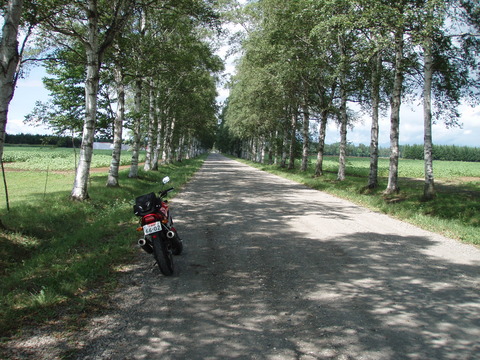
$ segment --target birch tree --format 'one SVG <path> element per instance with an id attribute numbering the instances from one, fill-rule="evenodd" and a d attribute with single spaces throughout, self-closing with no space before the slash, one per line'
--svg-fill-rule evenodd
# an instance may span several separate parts
<path id="1" fill-rule="evenodd" d="M 390 152 L 389 171 L 387 187 L 384 193 L 387 194 L 399 193 L 398 174 L 398 167 L 400 151 L 399 146 L 400 114 L 400 109 L 402 101 L 402 95 L 404 76 L 404 46 L 405 22 L 403 18 L 404 6 L 403 1 L 398 4 L 397 15 L 399 18 L 395 24 L 397 24 L 393 31 L 394 33 L 394 74 L 393 89 L 390 101 L 391 102 L 390 129 Z"/>
<path id="2" fill-rule="evenodd" d="M 97 106 L 97 99 L 99 86 L 100 70 L 105 52 L 112 44 L 115 37 L 121 30 L 135 10 L 136 0 L 89 0 L 85 2 L 73 2 L 65 5 L 62 11 L 50 19 L 43 25 L 44 29 L 54 34 L 60 34 L 59 39 L 70 39 L 81 42 L 85 51 L 86 63 L 85 94 L 85 114 L 82 133 L 82 142 L 79 161 L 71 194 L 71 199 L 81 201 L 88 198 L 88 181 L 93 151 L 93 144 L 96 124 Z"/>
<path id="3" fill-rule="evenodd" d="M 115 187 L 119 186 L 119 171 L 122 146 L 123 127 L 125 116 L 125 82 L 124 69 L 117 59 L 114 65 L 115 86 L 117 95 L 117 103 L 116 114 L 114 124 L 114 132 L 113 145 L 112 158 L 106 185 L 109 187 Z"/>
<path id="4" fill-rule="evenodd" d="M 3 152 L 8 114 L 8 109 L 13 96 L 16 82 L 16 76 L 20 60 L 18 40 L 18 34 L 21 16 L 23 9 L 23 0 L 8 0 L 3 11 L 3 18 L 4 22 L 2 28 L 0 52 L 0 142 L 0 162 L 3 158 Z"/>

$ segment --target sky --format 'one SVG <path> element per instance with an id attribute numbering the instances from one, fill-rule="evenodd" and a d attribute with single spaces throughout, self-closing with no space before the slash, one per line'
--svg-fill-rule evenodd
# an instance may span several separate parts
<path id="1" fill-rule="evenodd" d="M 24 117 L 32 111 L 37 101 L 48 101 L 48 91 L 43 87 L 42 78 L 45 74 L 42 67 L 36 67 L 31 70 L 26 78 L 20 79 L 9 109 L 7 127 L 7 134 L 29 133 L 34 134 L 47 134 L 51 132 L 46 128 L 28 126 L 23 123 Z M 462 128 L 453 128 L 447 129 L 443 123 L 433 125 L 433 144 L 480 147 L 480 106 L 473 108 L 467 105 L 461 105 L 461 117 L 459 122 L 463 124 Z M 401 109 L 400 130 L 400 144 L 423 144 L 423 113 L 420 100 L 417 104 L 403 104 Z M 349 128 L 347 137 L 349 141 L 357 145 L 361 143 L 368 145 L 370 141 L 370 122 L 369 118 L 364 118 L 361 122 L 357 123 L 353 130 Z M 389 147 L 389 132 L 390 128 L 388 115 L 380 120 L 379 146 L 384 147 Z M 326 144 L 340 142 L 339 130 L 334 123 L 329 123 L 327 130 Z M 225 73 L 230 74 L 235 73 L 233 58 L 227 58 Z M 219 88 L 218 102 L 224 101 L 228 95 L 228 89 Z M 221 50 L 220 55 L 225 53 Z"/>

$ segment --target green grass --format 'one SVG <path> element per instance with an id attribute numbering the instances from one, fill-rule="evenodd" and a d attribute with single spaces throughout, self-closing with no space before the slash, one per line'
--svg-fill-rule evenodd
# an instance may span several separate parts
<path id="1" fill-rule="evenodd" d="M 73 182 L 73 174 L 48 174 L 47 192 L 44 191 L 46 174 L 41 171 L 7 172 L 10 186 L 11 211 L 7 212 L 4 202 L 3 185 L 0 185 L 1 196 L 0 218 L 5 230 L 0 230 L 0 334 L 14 334 L 26 324 L 41 324 L 61 316 L 67 327 L 76 325 L 82 313 L 102 307 L 108 290 L 114 288 L 119 274 L 132 262 L 135 255 L 139 251 L 135 244 L 138 236 L 135 230 L 139 220 L 132 214 L 132 202 L 135 197 L 153 191 L 160 191 L 162 177 L 169 175 L 171 179 L 170 185 L 179 190 L 201 166 L 205 156 L 170 165 L 161 166 L 159 171 L 146 172 L 139 170 L 139 179 L 128 179 L 128 169 L 120 172 L 120 188 L 106 188 L 107 173 L 92 173 L 89 188 L 91 200 L 83 202 L 72 202 L 69 197 Z"/>
<path id="2" fill-rule="evenodd" d="M 387 185 L 388 167 L 389 159 L 380 159 L 379 166 L 379 187 L 374 190 L 365 190 L 369 172 L 369 158 L 348 158 L 346 172 L 348 178 L 344 181 L 337 181 L 338 157 L 327 157 L 324 161 L 324 168 L 325 174 L 321 177 L 314 178 L 315 159 L 311 159 L 307 172 L 303 173 L 298 169 L 300 163 L 297 160 L 297 168 L 293 170 L 282 169 L 278 166 L 259 164 L 243 160 L 241 161 L 258 168 L 290 179 L 306 185 L 312 188 L 327 192 L 379 212 L 387 214 L 434 232 L 472 244 L 480 245 L 480 165 L 476 163 L 441 161 L 434 162 L 437 195 L 435 199 L 427 202 L 422 201 L 423 193 L 423 161 L 417 160 L 401 160 L 399 166 L 399 177 L 400 193 L 385 197 L 383 193 Z"/>

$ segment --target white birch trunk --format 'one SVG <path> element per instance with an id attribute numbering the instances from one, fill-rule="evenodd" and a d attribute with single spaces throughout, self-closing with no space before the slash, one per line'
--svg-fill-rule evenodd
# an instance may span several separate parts
<path id="1" fill-rule="evenodd" d="M 77 169 L 73 188 L 71 194 L 71 199 L 82 201 L 88 198 L 88 182 L 91 163 L 93 152 L 93 145 L 95 132 L 97 105 L 97 98 L 99 83 L 100 61 L 98 38 L 98 11 L 96 1 L 88 1 L 88 44 L 86 44 L 87 65 L 87 69 L 85 85 L 85 115 L 79 161 Z"/>
<path id="2" fill-rule="evenodd" d="M 182 162 L 183 158 L 183 154 L 185 141 L 185 135 L 183 135 L 180 137 L 179 144 L 177 152 L 177 162 Z"/>
<path id="3" fill-rule="evenodd" d="M 129 178 L 137 178 L 138 174 L 139 156 L 140 147 L 141 115 L 141 111 L 142 89 L 142 80 L 138 77 L 135 83 L 135 97 L 134 101 L 135 105 L 135 116 L 133 130 L 133 145 L 131 163 L 129 174 Z"/>
<path id="4" fill-rule="evenodd" d="M 372 69 L 372 88 L 371 92 L 372 104 L 372 118 L 371 131 L 370 154 L 370 170 L 368 183 L 367 187 L 374 190 L 378 185 L 378 148 L 379 126 L 379 117 L 380 95 L 380 73 L 382 61 L 382 57 L 380 52 L 376 53 L 374 59 L 374 63 Z"/>
<path id="5" fill-rule="evenodd" d="M 390 123 L 391 121 L 390 138 L 390 158 L 388 182 L 387 187 L 384 193 L 387 194 L 399 193 L 398 178 L 399 146 L 399 133 L 400 113 L 401 99 L 402 95 L 403 75 L 402 65 L 403 59 L 403 50 L 404 42 L 403 37 L 404 33 L 403 29 L 399 29 L 395 35 L 395 73 L 393 90 L 391 104 L 391 116 Z"/>
<path id="6" fill-rule="evenodd" d="M 117 63 L 114 70 L 115 74 L 115 79 L 117 91 L 117 102 L 116 117 L 114 123 L 114 136 L 112 158 L 108 177 L 106 186 L 110 187 L 115 187 L 119 186 L 118 176 L 120 163 L 122 142 L 123 126 L 125 110 L 125 88 L 122 67 Z"/>
<path id="7" fill-rule="evenodd" d="M 432 200 L 435 196 L 433 164 L 433 157 L 432 150 L 433 146 L 432 139 L 432 120 L 431 97 L 432 87 L 433 69 L 432 40 L 428 38 L 427 43 L 424 47 L 424 124 L 424 159 L 425 173 L 424 198 L 426 200 Z"/>
<path id="8" fill-rule="evenodd" d="M 146 157 L 144 168 L 145 171 L 150 171 L 152 168 L 154 148 L 155 126 L 155 111 L 154 88 L 154 83 L 152 79 L 150 80 L 148 96 L 149 94 L 149 114 L 147 142 Z"/>
<path id="9" fill-rule="evenodd" d="M 259 145 L 258 156 L 259 163 L 264 164 L 265 162 L 265 137 L 261 136 L 258 140 L 259 141 Z"/>
<path id="10" fill-rule="evenodd" d="M 288 153 L 287 155 L 288 136 L 288 131 L 284 130 L 282 146 L 282 155 L 280 167 L 283 168 L 287 167 L 286 166 L 287 159 Z"/>
<path id="11" fill-rule="evenodd" d="M 347 114 L 347 104 L 346 81 L 346 56 L 344 47 L 343 38 L 339 35 L 339 46 L 341 55 L 340 84 L 340 96 L 341 100 L 340 109 L 340 136 L 339 159 L 339 167 L 337 176 L 337 180 L 341 181 L 345 180 L 346 176 L 346 157 L 347 135 L 347 123 L 348 119 Z"/>
<path id="12" fill-rule="evenodd" d="M 323 163 L 325 143 L 326 133 L 326 129 L 328 117 L 328 111 L 324 109 L 321 113 L 321 118 L 319 128 L 319 141 L 318 148 L 316 165 L 315 174 L 316 177 L 324 175 L 323 174 Z"/>
<path id="13" fill-rule="evenodd" d="M 289 154 L 289 160 L 288 169 L 294 169 L 295 165 L 295 152 L 296 138 L 297 118 L 297 113 L 295 110 L 291 118 L 291 128 Z"/>
<path id="14" fill-rule="evenodd" d="M 303 141 L 302 162 L 301 167 L 301 171 L 305 172 L 306 171 L 308 167 L 309 143 L 309 115 L 308 108 L 306 101 L 302 104 L 303 116 L 303 131 L 302 135 Z"/>
<path id="15" fill-rule="evenodd" d="M 160 156 L 162 148 L 162 122 L 161 113 L 159 109 L 157 107 L 156 111 L 157 117 L 157 125 L 156 144 L 154 152 L 153 162 L 152 166 L 152 170 L 158 170 L 159 160 L 160 162 Z"/>
<path id="16" fill-rule="evenodd" d="M 4 24 L 2 30 L 2 34 L 0 50 L 0 139 L 0 162 L 3 158 L 3 153 L 6 127 L 8 118 L 8 109 L 15 90 L 15 80 L 20 58 L 18 50 L 18 29 L 23 7 L 23 0 L 11 0 L 7 2 L 4 17 Z"/>
<path id="17" fill-rule="evenodd" d="M 176 117 L 172 118 L 171 127 L 169 131 L 169 141 L 168 139 L 169 145 L 169 152 L 168 163 L 174 163 L 174 154 L 175 156 L 174 147 L 174 143 L 173 141 L 176 123 Z"/>

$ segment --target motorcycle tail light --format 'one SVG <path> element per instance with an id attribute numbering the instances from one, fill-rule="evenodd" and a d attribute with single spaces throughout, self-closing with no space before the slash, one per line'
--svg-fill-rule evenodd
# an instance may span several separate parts
<path id="1" fill-rule="evenodd" d="M 154 214 L 150 214 L 143 217 L 142 222 L 143 225 L 153 223 L 159 220 L 158 218 L 159 217 Z"/>

